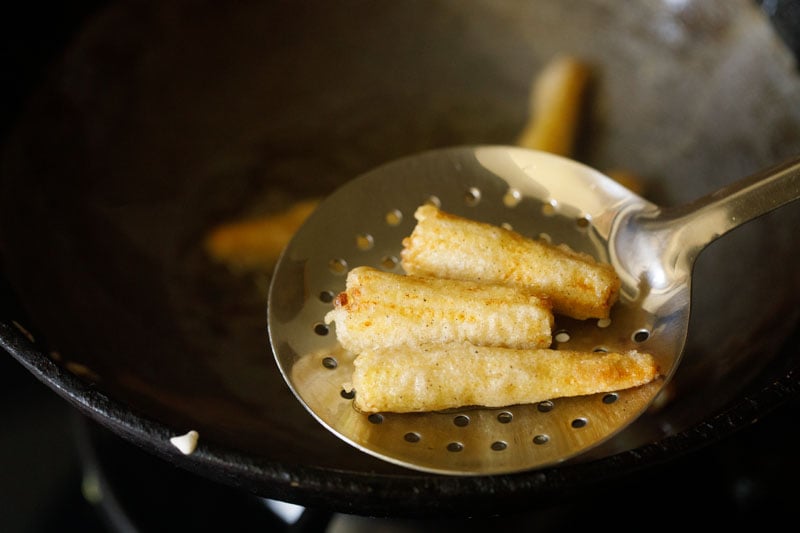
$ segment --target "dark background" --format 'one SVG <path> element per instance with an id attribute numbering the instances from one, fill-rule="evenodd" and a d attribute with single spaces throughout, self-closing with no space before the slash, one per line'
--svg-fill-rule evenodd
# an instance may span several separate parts
<path id="1" fill-rule="evenodd" d="M 256 498 L 202 480 L 162 463 L 83 419 L 69 404 L 41 383 L 11 357 L 1 352 L 0 363 L 0 532 L 122 531 L 129 530 L 262 531 L 286 529 Z M 800 469 L 796 440 L 800 399 L 795 397 L 754 425 L 700 451 L 674 460 L 663 468 L 648 471 L 610 495 L 600 489 L 594 498 L 510 517 L 447 522 L 379 521 L 383 531 L 454 530 L 532 526 L 541 531 L 558 531 L 596 525 L 600 518 L 610 525 L 621 525 L 631 508 L 644 518 L 641 527 L 686 527 L 690 522 L 712 524 L 721 527 L 750 524 L 764 526 L 783 520 L 793 520 L 800 490 L 796 487 Z M 103 2 L 71 2 L 55 7 L 34 2 L 2 10 L 0 38 L 1 69 L 0 134 L 5 136 L 18 114 L 27 93 L 44 77 L 47 67 L 84 18 Z M 797 56 L 800 52 L 800 1 L 763 0 L 757 3 L 772 17 L 778 31 Z M 334 516 L 324 513 L 306 515 L 306 528 L 345 531 L 370 531 L 378 522 L 352 517 Z M 103 487 L 103 498 L 98 498 L 98 481 Z"/>

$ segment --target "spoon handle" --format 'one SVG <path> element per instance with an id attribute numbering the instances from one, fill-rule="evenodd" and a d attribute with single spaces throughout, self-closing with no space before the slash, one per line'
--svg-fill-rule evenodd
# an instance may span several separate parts
<path id="1" fill-rule="evenodd" d="M 673 228 L 677 233 L 683 249 L 698 251 L 730 231 L 756 218 L 794 201 L 800 199 L 800 157 L 796 157 L 782 163 L 742 179 L 683 206 L 670 209 L 664 209 L 658 219 L 667 227 Z"/>

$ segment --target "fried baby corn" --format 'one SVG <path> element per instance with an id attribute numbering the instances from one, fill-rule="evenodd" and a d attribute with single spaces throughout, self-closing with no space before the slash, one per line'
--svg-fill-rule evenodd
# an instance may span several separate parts
<path id="1" fill-rule="evenodd" d="M 232 271 L 240 272 L 264 270 L 270 272 L 283 249 L 302 224 L 320 203 L 317 198 L 294 203 L 285 211 L 252 219 L 230 222 L 214 227 L 205 240 L 205 250 L 212 259 L 228 266 Z"/>
<path id="2" fill-rule="evenodd" d="M 579 319 L 596 318 L 607 318 L 618 297 L 620 281 L 612 266 L 595 261 L 592 257 L 544 242 L 528 238 L 510 230 L 443 212 L 434 206 L 425 204 L 417 209 L 415 215 L 418 222 L 410 236 L 404 239 L 401 254 L 401 265 L 408 274 L 518 285 L 527 287 L 551 300 L 553 312 Z"/>
<path id="3" fill-rule="evenodd" d="M 363 352 L 355 359 L 352 385 L 355 391 L 354 407 L 363 412 L 412 412 L 435 411 L 470 406 L 499 407 L 536 402 L 563 397 L 615 391 L 645 384 L 658 376 L 658 368 L 652 355 L 632 351 L 621 353 L 587 352 L 545 349 L 525 350 L 491 347 L 478 347 L 465 343 L 415 348 L 390 348 Z"/>
<path id="4" fill-rule="evenodd" d="M 552 341 L 553 316 L 548 302 L 538 297 L 530 290 L 503 285 L 481 283 L 470 281 L 409 276 L 385 272 L 369 267 L 356 267 L 348 273 L 345 290 L 334 299 L 334 309 L 325 316 L 325 323 L 335 323 L 336 336 L 342 347 L 354 353 L 390 346 L 403 345 L 412 346 L 434 342 L 441 343 L 467 341 L 477 344 L 522 348 L 549 347 Z"/>
<path id="5" fill-rule="evenodd" d="M 518 146 L 545 151 L 569 157 L 573 153 L 579 131 L 583 105 L 589 87 L 591 72 L 589 65 L 575 57 L 564 56 L 552 59 L 535 78 L 531 92 L 529 121 L 522 131 L 517 141 Z"/>

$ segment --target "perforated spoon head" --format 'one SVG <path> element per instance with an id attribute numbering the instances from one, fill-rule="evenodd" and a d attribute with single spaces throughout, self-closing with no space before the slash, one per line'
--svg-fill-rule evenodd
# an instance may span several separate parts
<path id="1" fill-rule="evenodd" d="M 480 146 L 438 150 L 391 162 L 345 184 L 320 204 L 287 246 L 274 272 L 268 302 L 268 330 L 275 359 L 292 392 L 322 425 L 360 450 L 393 463 L 427 472 L 465 475 L 507 473 L 548 466 L 579 455 L 614 436 L 644 413 L 674 372 L 686 341 L 689 318 L 692 255 L 682 257 L 682 264 L 664 264 L 660 239 L 675 234 L 660 228 L 642 233 L 642 225 L 662 218 L 662 210 L 590 167 L 547 153 L 502 146 Z M 431 201 L 447 212 L 510 228 L 523 235 L 565 245 L 613 265 L 622 279 L 622 289 L 609 320 L 577 320 L 556 316 L 553 346 L 579 350 L 620 351 L 635 349 L 653 354 L 664 377 L 641 387 L 612 392 L 495 409 L 474 408 L 444 412 L 366 415 L 354 409 L 349 384 L 353 369 L 353 355 L 343 350 L 322 318 L 331 309 L 333 297 L 344 289 L 347 271 L 362 264 L 402 274 L 399 258 L 403 239 L 414 229 L 416 207 Z"/>

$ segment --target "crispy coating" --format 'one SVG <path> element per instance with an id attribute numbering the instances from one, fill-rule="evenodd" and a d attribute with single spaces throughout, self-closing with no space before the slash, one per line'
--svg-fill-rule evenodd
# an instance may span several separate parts
<path id="1" fill-rule="evenodd" d="M 622 390 L 650 382 L 658 376 L 658 369 L 652 355 L 632 351 L 621 353 L 606 353 L 543 349 L 525 350 L 491 347 L 478 347 L 465 343 L 415 348 L 390 348 L 363 352 L 355 358 L 352 384 L 356 392 L 354 406 L 362 412 L 423 412 L 470 406 L 501 407 L 564 397 Z"/>
<path id="2" fill-rule="evenodd" d="M 517 141 L 517 145 L 532 149 L 541 150 L 565 156 L 571 156 L 580 130 L 580 124 L 584 103 L 591 79 L 591 69 L 589 65 L 576 57 L 568 56 L 561 56 L 550 60 L 537 75 L 532 86 L 530 98 L 529 121 L 522 131 Z"/>
<path id="3" fill-rule="evenodd" d="M 278 259 L 282 251 L 302 224 L 318 205 L 319 199 L 309 199 L 292 204 L 286 211 L 266 215 L 256 218 L 224 223 L 213 228 L 206 237 L 204 242 L 205 250 L 212 259 L 226 265 L 234 272 L 262 271 L 271 271 Z"/>
<path id="4" fill-rule="evenodd" d="M 419 207 L 414 214 L 418 222 L 410 236 L 404 239 L 401 254 L 402 266 L 408 274 L 456 279 L 469 279 L 478 281 L 526 286 L 550 300 L 554 312 L 579 319 L 596 318 L 607 318 L 618 297 L 620 281 L 612 266 L 597 261 L 592 257 L 541 241 L 528 238 L 510 230 L 489 224 L 468 219 L 444 212 L 432 205 L 425 204 Z"/>
<path id="5" fill-rule="evenodd" d="M 346 290 L 334 299 L 334 309 L 325 316 L 326 323 L 334 322 L 338 341 L 346 349 L 354 353 L 394 345 L 416 345 L 435 342 L 469 341 L 476 344 L 522 348 L 549 347 L 552 341 L 553 316 L 548 302 L 538 297 L 529 290 L 505 285 L 489 284 L 470 281 L 409 276 L 381 271 L 370 267 L 357 267 L 349 272 L 346 282 Z"/>

